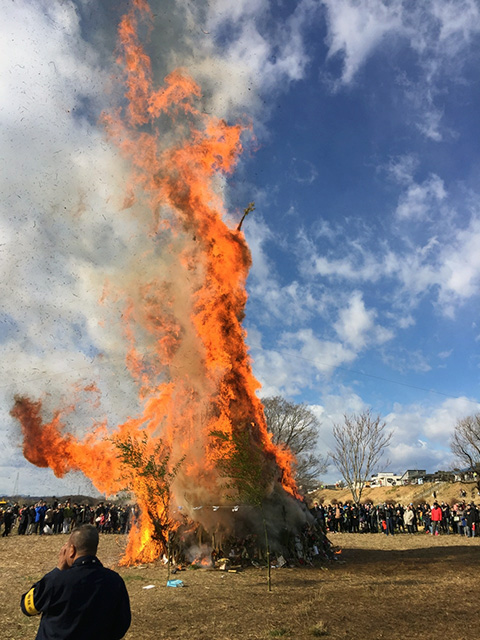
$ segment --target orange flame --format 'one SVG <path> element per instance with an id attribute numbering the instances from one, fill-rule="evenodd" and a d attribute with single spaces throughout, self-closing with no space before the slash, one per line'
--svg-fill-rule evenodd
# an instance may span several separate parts
<path id="1" fill-rule="evenodd" d="M 297 497 L 291 454 L 273 444 L 268 433 L 262 406 L 256 395 L 260 385 L 253 375 L 241 323 L 247 298 L 245 284 L 252 260 L 242 232 L 230 229 L 221 217 L 224 211 L 218 187 L 218 176 L 231 174 L 242 150 L 242 136 L 251 127 L 239 123 L 232 125 L 201 112 L 201 89 L 183 69 L 169 73 L 162 88 L 154 89 L 151 64 L 138 36 L 139 25 L 152 19 L 146 0 L 135 0 L 129 13 L 121 19 L 117 61 L 124 73 L 126 106 L 101 117 L 108 136 L 130 162 L 132 168 L 127 200 L 151 211 L 145 234 L 156 247 L 161 239 L 171 255 L 169 277 L 159 274 L 122 291 L 105 290 L 104 303 L 112 293 L 124 299 L 124 334 L 130 346 L 126 362 L 132 376 L 138 381 L 144 411 L 140 416 L 128 420 L 113 431 L 104 424 L 97 425 L 82 441 L 65 432 L 65 411 L 58 411 L 49 423 L 42 423 L 41 403 L 18 397 L 11 414 L 20 421 L 24 435 L 24 456 L 34 464 L 51 468 L 58 477 L 73 469 L 82 471 L 102 493 L 113 494 L 122 488 L 123 470 L 113 443 L 105 437 L 113 434 L 120 439 L 146 433 L 154 444 L 161 437 L 175 461 L 186 458 L 172 487 L 173 495 L 194 503 L 217 504 L 221 484 L 215 464 L 220 453 L 212 448 L 211 431 L 230 433 L 237 428 L 250 428 L 253 442 L 263 450 L 266 463 L 277 468 L 277 477 L 286 492 Z M 143 508 L 139 526 L 133 527 L 124 562 L 144 562 L 156 559 L 163 550 L 154 538 L 151 518 Z M 142 509 L 146 504 L 145 488 L 141 478 L 130 475 L 131 488 Z M 152 272 L 160 265 L 155 247 L 151 250 Z M 169 120 L 170 134 L 163 139 L 160 126 Z"/>

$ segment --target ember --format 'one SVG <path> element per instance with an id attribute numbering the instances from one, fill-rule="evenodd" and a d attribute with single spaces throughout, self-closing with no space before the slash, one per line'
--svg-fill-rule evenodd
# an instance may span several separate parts
<path id="1" fill-rule="evenodd" d="M 94 425 L 82 439 L 68 432 L 68 417 L 76 405 L 57 410 L 52 419 L 44 420 L 41 401 L 18 396 L 11 413 L 20 423 L 23 432 L 25 457 L 37 466 L 50 467 L 59 478 L 73 469 L 82 471 L 102 493 L 113 495 L 128 484 L 142 510 L 138 526 L 132 528 L 124 562 L 150 562 L 166 551 L 166 541 L 172 532 L 180 559 L 195 542 L 209 546 L 197 562 L 210 563 L 212 547 L 216 554 L 231 534 L 245 542 L 250 534 L 262 536 L 262 521 L 276 534 L 271 542 L 283 551 L 292 541 L 281 541 L 290 529 L 300 531 L 309 516 L 298 498 L 290 454 L 271 443 L 261 403 L 256 394 L 259 384 L 252 374 L 242 322 L 247 296 L 244 288 L 252 259 L 240 226 L 232 229 L 224 222 L 219 176 L 231 174 L 242 151 L 242 138 L 251 127 L 238 123 L 232 125 L 201 112 L 201 90 L 183 69 L 171 72 L 160 89 L 154 86 L 151 62 L 138 36 L 139 28 L 153 19 L 146 0 L 135 0 L 119 25 L 117 62 L 123 73 L 125 103 L 101 117 L 110 141 L 118 147 L 132 168 L 125 200 L 143 226 L 149 267 L 146 273 L 134 273 L 130 282 L 106 284 L 103 302 L 123 300 L 124 335 L 129 345 L 126 366 L 137 383 L 143 412 L 115 427 L 107 422 Z M 227 491 L 220 463 L 228 454 L 231 436 L 246 433 L 247 458 L 260 456 L 260 472 L 265 480 L 262 510 L 237 505 Z M 144 469 L 136 472 L 118 452 L 118 442 L 141 447 L 147 464 L 160 456 L 166 463 L 164 474 L 170 478 L 167 501 L 155 497 Z M 99 393 L 96 384 L 89 384 L 84 393 Z M 169 529 L 160 536 L 157 523 Z M 198 505 L 217 505 L 201 510 Z"/>

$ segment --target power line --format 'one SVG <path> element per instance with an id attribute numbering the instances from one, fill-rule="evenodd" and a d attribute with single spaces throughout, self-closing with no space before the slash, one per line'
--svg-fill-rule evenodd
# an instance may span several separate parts
<path id="1" fill-rule="evenodd" d="M 315 360 L 301 356 L 296 353 L 273 347 L 268 349 L 280 354 L 287 355 L 293 358 L 314 364 L 319 364 L 327 368 L 336 369 L 362 376 L 363 376 L 401 386 L 434 394 L 453 399 L 459 399 L 458 396 L 454 396 L 431 388 L 426 388 L 373 374 L 372 374 L 338 365 L 329 364 L 318 360 Z M 256 348 L 262 351 L 266 351 L 266 349 L 260 346 L 249 343 L 251 347 Z M 466 399 L 473 404 L 478 404 L 478 401 L 473 400 Z"/>

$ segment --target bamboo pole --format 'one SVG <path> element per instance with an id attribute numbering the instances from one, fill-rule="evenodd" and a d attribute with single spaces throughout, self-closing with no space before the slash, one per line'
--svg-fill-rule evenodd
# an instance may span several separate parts
<path id="1" fill-rule="evenodd" d="M 265 517 L 263 517 L 264 530 L 265 534 L 266 548 L 267 572 L 267 583 L 268 591 L 270 592 L 272 591 L 271 580 L 271 574 L 270 551 L 268 535 L 268 532 Z"/>
<path id="2" fill-rule="evenodd" d="M 170 536 L 170 532 L 168 532 L 167 535 L 167 585 L 169 581 L 171 574 L 171 553 Z"/>

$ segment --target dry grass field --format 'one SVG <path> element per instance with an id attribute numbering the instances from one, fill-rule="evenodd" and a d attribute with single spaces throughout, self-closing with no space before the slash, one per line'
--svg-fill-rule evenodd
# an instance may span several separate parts
<path id="1" fill-rule="evenodd" d="M 214 570 L 190 569 L 175 575 L 184 581 L 185 588 L 166 588 L 166 568 L 158 564 L 134 567 L 117 567 L 125 539 L 114 535 L 101 537 L 99 556 L 105 565 L 117 569 L 125 579 L 131 600 L 133 621 L 126 640 L 175 639 L 195 640 L 286 639 L 299 640 L 323 637 L 330 639 L 346 638 L 399 640 L 411 638 L 434 639 L 443 636 L 460 640 L 475 637 L 479 624 L 478 579 L 480 572 L 480 538 L 467 539 L 452 535 L 433 538 L 425 534 L 386 536 L 382 534 L 335 534 L 331 539 L 343 550 L 339 560 L 324 567 L 273 569 L 273 591 L 268 594 L 265 569 L 249 568 L 239 573 L 227 573 Z M 56 564 L 56 557 L 65 537 L 19 537 L 14 533 L 10 538 L 0 538 L 0 627 L 2 640 L 29 640 L 35 637 L 39 618 L 24 618 L 19 607 L 20 596 L 39 578 Z"/>

